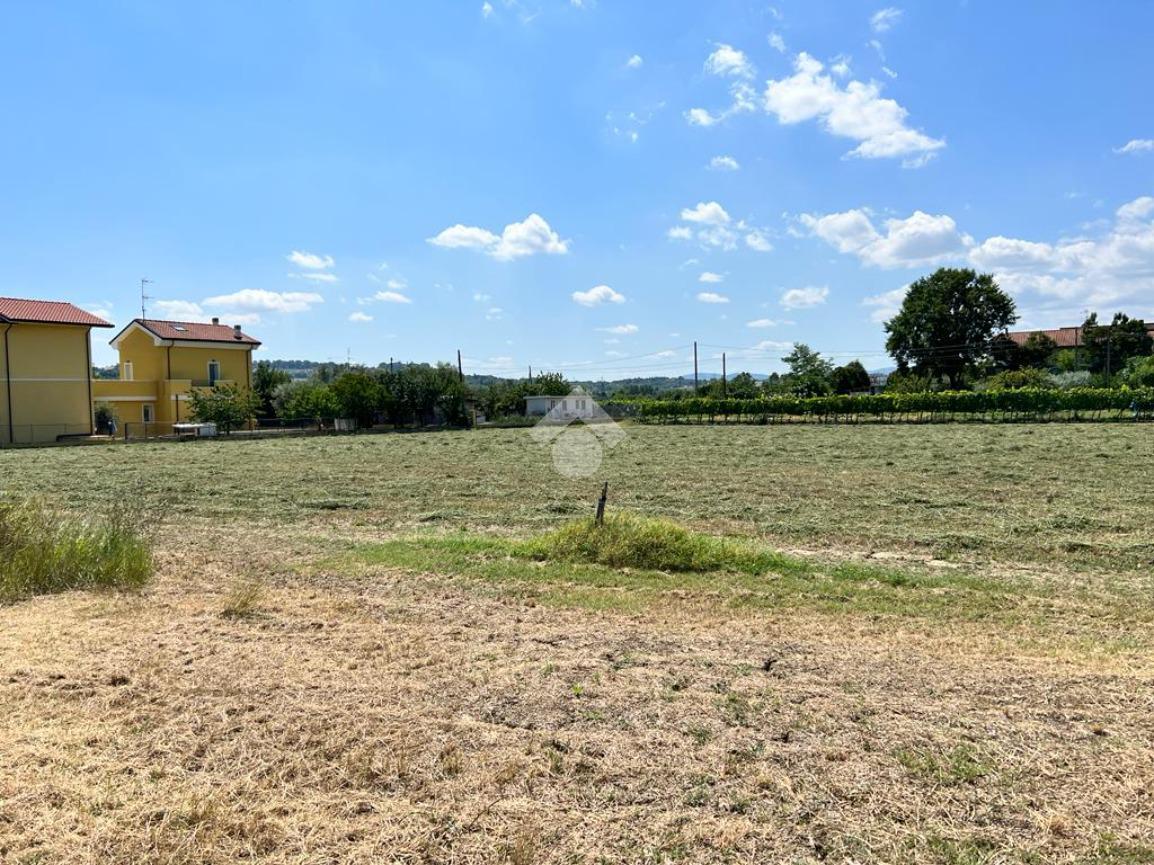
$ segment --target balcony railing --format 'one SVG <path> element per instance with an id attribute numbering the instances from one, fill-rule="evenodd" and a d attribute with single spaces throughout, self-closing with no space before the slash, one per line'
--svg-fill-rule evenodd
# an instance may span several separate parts
<path id="1" fill-rule="evenodd" d="M 232 385 L 236 383 L 233 380 L 217 379 L 215 381 L 207 379 L 199 380 L 191 380 L 191 387 L 202 388 L 207 388 L 217 386 Z"/>

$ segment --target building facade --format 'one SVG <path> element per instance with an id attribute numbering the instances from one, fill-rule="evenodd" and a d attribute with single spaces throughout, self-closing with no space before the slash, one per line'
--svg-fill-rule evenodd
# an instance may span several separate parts
<path id="1" fill-rule="evenodd" d="M 8 298 L 0 298 L 0 445 L 47 443 L 74 436 L 90 436 L 93 431 L 90 330 L 95 327 L 113 327 L 110 323 L 69 303 Z"/>
<path id="2" fill-rule="evenodd" d="M 108 404 L 120 423 L 169 424 L 189 420 L 188 399 L 194 389 L 225 385 L 251 389 L 252 351 L 260 345 L 259 341 L 241 331 L 240 326 L 223 325 L 215 317 L 210 324 L 201 323 L 135 319 L 110 342 L 119 352 L 119 380 L 94 380 L 93 397 L 96 404 Z"/>

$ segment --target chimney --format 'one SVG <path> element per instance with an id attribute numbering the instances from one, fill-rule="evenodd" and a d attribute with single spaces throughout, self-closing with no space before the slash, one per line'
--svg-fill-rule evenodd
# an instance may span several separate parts
<path id="1" fill-rule="evenodd" d="M 241 325 L 237 324 L 239 325 L 234 325 L 234 338 L 238 340 L 242 339 Z"/>
<path id="2" fill-rule="evenodd" d="M 214 317 L 211 319 L 212 325 L 217 326 L 220 322 L 218 317 Z"/>

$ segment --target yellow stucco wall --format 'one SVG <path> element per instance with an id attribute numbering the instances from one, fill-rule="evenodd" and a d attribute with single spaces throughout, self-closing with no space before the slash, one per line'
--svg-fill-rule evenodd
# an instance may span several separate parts
<path id="1" fill-rule="evenodd" d="M 0 324 L 0 443 L 24 443 L 51 442 L 61 435 L 89 434 L 92 428 L 92 407 L 89 391 L 89 327 L 17 323 L 10 325 Z M 11 369 L 4 366 L 4 340 Z"/>

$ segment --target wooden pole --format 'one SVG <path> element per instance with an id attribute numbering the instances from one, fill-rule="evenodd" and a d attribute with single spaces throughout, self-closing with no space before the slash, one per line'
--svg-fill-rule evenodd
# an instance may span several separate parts
<path id="1" fill-rule="evenodd" d="M 694 368 L 694 379 L 695 395 L 699 394 L 698 362 L 698 354 L 697 341 L 695 340 L 693 344 Z"/>
<path id="2" fill-rule="evenodd" d="M 608 482 L 605 481 L 597 505 L 595 520 L 595 526 L 603 526 L 608 489 Z"/>
<path id="3" fill-rule="evenodd" d="M 459 380 L 463 382 L 464 377 L 463 372 L 462 361 L 460 348 L 457 351 L 457 359 L 459 376 Z"/>
<path id="4" fill-rule="evenodd" d="M 727 398 L 727 383 L 726 360 L 726 355 L 723 351 L 722 356 L 722 386 L 723 398 Z"/>

